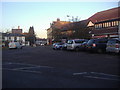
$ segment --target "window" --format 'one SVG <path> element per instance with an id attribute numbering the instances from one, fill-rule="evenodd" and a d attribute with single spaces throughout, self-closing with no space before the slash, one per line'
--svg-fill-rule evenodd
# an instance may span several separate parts
<path id="1" fill-rule="evenodd" d="M 8 40 L 12 39 L 10 38 L 12 37 L 8 37 Z"/>
<path id="2" fill-rule="evenodd" d="M 116 21 L 116 25 L 120 24 L 118 23 L 120 22 Z"/>
<path id="3" fill-rule="evenodd" d="M 96 24 L 95 26 L 96 30 L 98 28 L 98 24 Z"/>
<path id="4" fill-rule="evenodd" d="M 75 43 L 83 43 L 85 41 L 83 40 L 75 40 Z"/>
<path id="5" fill-rule="evenodd" d="M 116 40 L 116 43 L 120 44 L 120 41 L 118 40 Z"/>
<path id="6" fill-rule="evenodd" d="M 106 27 L 109 27 L 109 23 L 107 21 Z"/>
<path id="7" fill-rule="evenodd" d="M 103 29 L 105 27 L 105 23 L 103 23 Z"/>
<path id="8" fill-rule="evenodd" d="M 108 26 L 111 27 L 111 22 L 108 22 Z"/>
<path id="9" fill-rule="evenodd" d="M 116 26 L 116 21 L 112 22 L 114 23 L 114 26 Z"/>
<path id="10" fill-rule="evenodd" d="M 112 26 L 114 26 L 114 22 L 112 20 Z"/>
<path id="11" fill-rule="evenodd" d="M 99 24 L 99 28 L 102 28 L 102 24 Z"/>
<path id="12" fill-rule="evenodd" d="M 98 43 L 107 43 L 107 42 L 106 38 L 105 40 L 99 40 Z"/>
<path id="13" fill-rule="evenodd" d="M 105 23 L 105 27 L 107 27 L 107 23 Z"/>
<path id="14" fill-rule="evenodd" d="M 67 44 L 68 43 L 69 44 L 73 44 L 73 41 L 72 40 L 68 40 Z"/>
<path id="15" fill-rule="evenodd" d="M 102 24 L 100 24 L 100 28 L 102 28 Z"/>

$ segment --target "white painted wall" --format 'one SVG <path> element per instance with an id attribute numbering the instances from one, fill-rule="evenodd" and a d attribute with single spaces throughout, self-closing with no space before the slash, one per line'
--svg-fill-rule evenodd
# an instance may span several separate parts
<path id="1" fill-rule="evenodd" d="M 22 37 L 22 41 L 25 42 L 25 37 Z"/>
<path id="2" fill-rule="evenodd" d="M 90 21 L 87 26 L 89 27 L 90 26 L 94 26 L 94 24 Z"/>
<path id="3" fill-rule="evenodd" d="M 20 37 L 17 37 L 17 40 L 20 40 Z"/>
<path id="4" fill-rule="evenodd" d="M 12 35 L 11 40 L 14 41 L 14 37 Z"/>
<path id="5" fill-rule="evenodd" d="M 8 40 L 8 37 L 5 37 L 5 41 Z"/>

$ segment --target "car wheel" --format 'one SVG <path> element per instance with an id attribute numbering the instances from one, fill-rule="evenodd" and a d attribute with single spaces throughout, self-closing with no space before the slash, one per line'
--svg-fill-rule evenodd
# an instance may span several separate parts
<path id="1" fill-rule="evenodd" d="M 102 53 L 103 52 L 102 49 L 98 49 L 97 51 L 98 53 Z"/>
<path id="2" fill-rule="evenodd" d="M 118 55 L 120 55 L 120 51 L 119 50 Z"/>
<path id="3" fill-rule="evenodd" d="M 76 46 L 75 51 L 79 51 L 79 47 L 77 47 Z"/>

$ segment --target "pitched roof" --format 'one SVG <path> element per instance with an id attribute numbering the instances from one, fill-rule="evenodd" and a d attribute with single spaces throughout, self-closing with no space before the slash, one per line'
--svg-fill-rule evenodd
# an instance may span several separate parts
<path id="1" fill-rule="evenodd" d="M 23 34 L 13 33 L 9 33 L 9 34 L 4 35 L 6 36 L 25 36 Z"/>
<path id="2" fill-rule="evenodd" d="M 119 11 L 120 13 L 120 7 L 116 7 L 118 8 L 114 8 L 107 10 L 99 12 L 98 12 L 89 18 L 88 19 L 89 21 L 90 19 L 93 23 L 103 21 L 114 19 L 120 18 Z"/>
<path id="3" fill-rule="evenodd" d="M 55 21 L 57 22 L 54 21 L 52 25 L 52 27 L 56 28 L 61 29 L 66 25 L 71 23 L 72 22 L 62 21 Z"/>
<path id="4" fill-rule="evenodd" d="M 76 22 L 74 23 L 78 26 L 86 27 L 89 22 L 89 20 L 85 19 L 87 20 L 78 21 L 80 22 Z"/>

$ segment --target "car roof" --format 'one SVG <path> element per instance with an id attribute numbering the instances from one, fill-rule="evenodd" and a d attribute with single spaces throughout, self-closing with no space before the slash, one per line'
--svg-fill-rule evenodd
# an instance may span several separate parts
<path id="1" fill-rule="evenodd" d="M 86 39 L 69 39 L 72 40 L 76 40 L 74 41 L 83 40 L 88 40 Z"/>
<path id="2" fill-rule="evenodd" d="M 110 39 L 108 40 L 119 40 L 120 42 L 120 38 L 112 38 Z"/>
<path id="3" fill-rule="evenodd" d="M 110 40 L 106 38 L 100 38 L 98 39 L 89 39 L 92 40 Z"/>

